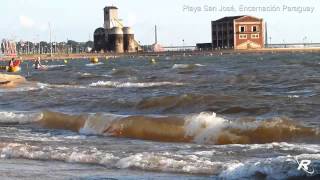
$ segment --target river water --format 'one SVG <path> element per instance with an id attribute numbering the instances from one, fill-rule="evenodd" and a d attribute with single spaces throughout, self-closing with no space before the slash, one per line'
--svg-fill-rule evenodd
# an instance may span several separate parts
<path id="1" fill-rule="evenodd" d="M 158 57 L 155 64 L 150 58 L 144 57 L 101 59 L 99 64 L 90 64 L 89 60 L 71 60 L 66 64 L 62 61 L 46 61 L 47 71 L 36 71 L 31 69 L 32 62 L 23 62 L 21 74 L 28 81 L 14 88 L 0 88 L 0 174 L 3 179 L 172 179 L 259 179 L 320 178 L 320 114 L 320 53 L 291 53 L 269 54 L 233 54 L 217 56 Z M 312 175 L 297 169 L 301 160 L 310 160 L 309 170 L 316 170 Z"/>

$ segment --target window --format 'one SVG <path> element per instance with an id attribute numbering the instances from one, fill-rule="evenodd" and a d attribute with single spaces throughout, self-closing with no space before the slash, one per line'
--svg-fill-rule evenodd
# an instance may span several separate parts
<path id="1" fill-rule="evenodd" d="M 258 32 L 258 27 L 256 26 L 252 26 L 252 32 Z"/>
<path id="2" fill-rule="evenodd" d="M 247 35 L 245 34 L 240 34 L 239 37 L 239 39 L 247 39 Z"/>
<path id="3" fill-rule="evenodd" d="M 240 32 L 245 32 L 246 29 L 245 26 L 240 26 L 239 28 Z"/>
<path id="4" fill-rule="evenodd" d="M 258 39 L 260 37 L 259 34 L 252 34 L 251 37 L 253 39 Z"/>

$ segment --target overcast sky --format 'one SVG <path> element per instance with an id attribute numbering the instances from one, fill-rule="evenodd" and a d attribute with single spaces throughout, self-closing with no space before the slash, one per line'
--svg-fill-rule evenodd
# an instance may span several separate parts
<path id="1" fill-rule="evenodd" d="M 119 8 L 119 13 L 125 24 L 133 27 L 136 35 L 136 39 L 143 44 L 150 44 L 154 42 L 154 25 L 158 24 L 159 40 L 163 45 L 181 45 L 184 38 L 186 45 L 194 45 L 198 42 L 210 42 L 211 37 L 210 32 L 210 21 L 226 16 L 237 15 L 251 15 L 263 18 L 267 21 L 268 25 L 269 34 L 272 38 L 272 43 L 291 42 L 302 42 L 303 40 L 309 42 L 320 42 L 320 0 L 157 0 L 67 0 L 0 0 L 0 39 L 5 38 L 20 40 L 25 40 L 38 41 L 38 39 L 45 40 L 49 40 L 49 21 L 53 31 L 53 40 L 62 41 L 69 39 L 80 41 L 86 41 L 92 38 L 92 34 L 97 27 L 103 26 L 103 6 L 114 5 Z M 281 7 L 280 11 L 267 12 L 251 11 L 240 12 L 240 5 L 252 7 Z M 206 7 L 216 7 L 219 9 L 220 6 L 234 6 L 235 11 L 206 11 Z M 284 10 L 283 6 L 294 7 L 303 7 L 307 9 L 303 12 Z M 198 11 L 190 11 L 194 6 Z M 190 6 L 189 10 L 185 8 Z"/>

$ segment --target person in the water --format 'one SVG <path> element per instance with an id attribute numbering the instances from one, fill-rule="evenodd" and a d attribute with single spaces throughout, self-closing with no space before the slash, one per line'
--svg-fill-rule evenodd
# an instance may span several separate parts
<path id="1" fill-rule="evenodd" d="M 37 70 L 40 69 L 42 66 L 40 57 L 38 57 L 34 64 L 36 70 L 37 68 Z"/>
<path id="2" fill-rule="evenodd" d="M 12 58 L 9 62 L 8 66 L 10 67 L 8 68 L 13 68 L 14 66 L 14 60 L 16 59 Z"/>

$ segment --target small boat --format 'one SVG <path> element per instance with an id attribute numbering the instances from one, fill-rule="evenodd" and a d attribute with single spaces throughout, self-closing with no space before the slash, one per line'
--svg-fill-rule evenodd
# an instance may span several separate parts
<path id="1" fill-rule="evenodd" d="M 8 66 L 6 66 L 6 71 L 9 72 L 19 72 L 21 69 L 20 64 L 21 66 L 21 61 L 20 60 L 17 60 L 13 61 L 13 66 L 12 67 Z"/>

